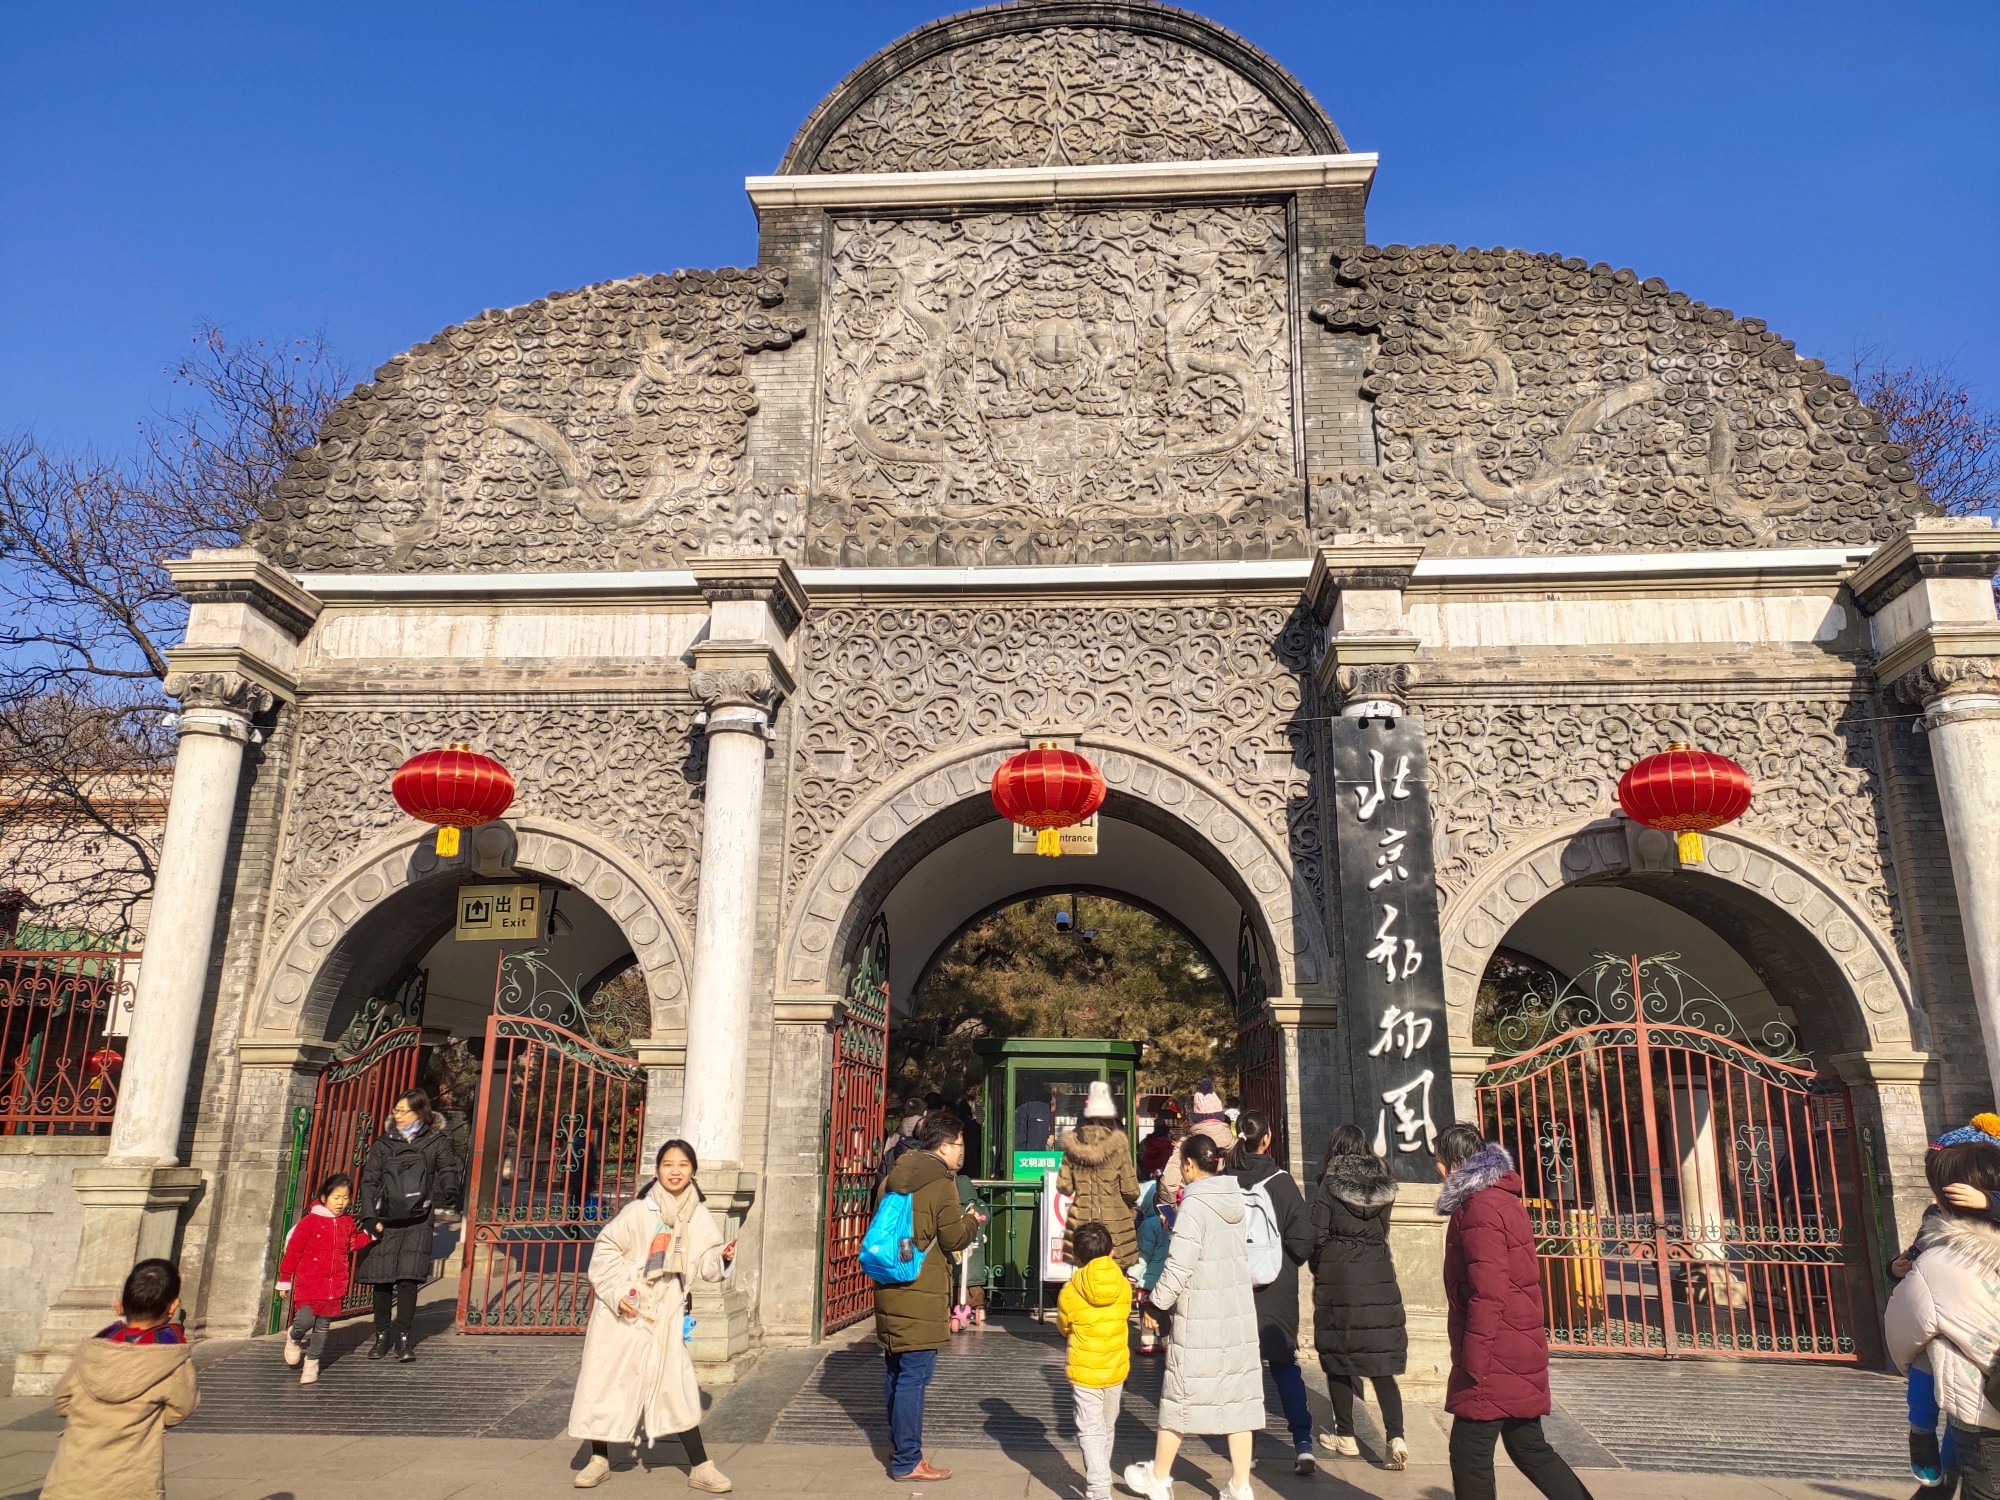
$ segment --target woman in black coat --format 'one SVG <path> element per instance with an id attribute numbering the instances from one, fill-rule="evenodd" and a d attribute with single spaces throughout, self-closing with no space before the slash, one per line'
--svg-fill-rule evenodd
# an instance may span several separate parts
<path id="1" fill-rule="evenodd" d="M 1388 1441 L 1387 1467 L 1400 1470 L 1407 1462 L 1402 1399 L 1395 1377 L 1405 1371 L 1408 1347 L 1405 1313 L 1388 1240 L 1391 1210 L 1398 1190 L 1385 1161 L 1373 1153 L 1361 1129 L 1345 1123 L 1333 1132 L 1312 1206 L 1315 1345 L 1327 1379 L 1337 1432 L 1321 1438 L 1322 1445 L 1344 1456 L 1359 1455 L 1353 1417 L 1355 1390 L 1363 1377 L 1372 1381 Z"/>
<path id="2" fill-rule="evenodd" d="M 1254 1289 L 1261 1359 L 1269 1367 L 1295 1448 L 1295 1470 L 1301 1474 L 1313 1473 L 1312 1421 L 1305 1383 L 1298 1364 L 1300 1298 L 1298 1268 L 1311 1256 L 1311 1225 L 1304 1196 L 1295 1182 L 1270 1156 L 1273 1132 L 1269 1118 L 1257 1110 L 1243 1113 L 1237 1121 L 1238 1138 L 1230 1157 L 1231 1168 L 1246 1194 L 1261 1186 L 1270 1201 L 1283 1253 L 1277 1278 Z"/>
<path id="3" fill-rule="evenodd" d="M 434 1211 L 461 1208 L 461 1168 L 443 1119 L 432 1108 L 427 1094 L 416 1089 L 398 1098 L 392 1107 L 390 1128 L 371 1146 L 364 1162 L 355 1209 L 358 1220 L 379 1236 L 361 1257 L 355 1280 L 374 1286 L 374 1325 L 376 1338 L 368 1357 L 380 1360 L 393 1346 L 400 1362 L 413 1362 L 412 1332 L 417 1291 L 433 1272 Z"/>

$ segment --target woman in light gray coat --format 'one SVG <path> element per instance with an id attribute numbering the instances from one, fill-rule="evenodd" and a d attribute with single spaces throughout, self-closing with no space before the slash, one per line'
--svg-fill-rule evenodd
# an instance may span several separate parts
<path id="1" fill-rule="evenodd" d="M 1227 1434 L 1232 1480 L 1221 1490 L 1221 1500 L 1252 1500 L 1249 1479 L 1253 1434 L 1265 1424 L 1262 1365 L 1247 1242 L 1247 1210 L 1240 1184 L 1224 1171 L 1224 1153 L 1206 1136 L 1191 1136 L 1181 1146 L 1184 1189 L 1166 1264 L 1152 1293 L 1152 1305 L 1175 1312 L 1174 1335 L 1168 1351 L 1154 1459 L 1126 1467 L 1125 1486 L 1146 1500 L 1172 1500 L 1171 1468 L 1185 1434 Z"/>

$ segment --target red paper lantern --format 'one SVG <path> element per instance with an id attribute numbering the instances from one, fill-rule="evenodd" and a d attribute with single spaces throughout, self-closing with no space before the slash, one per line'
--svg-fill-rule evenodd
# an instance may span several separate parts
<path id="1" fill-rule="evenodd" d="M 391 789 L 397 803 L 410 817 L 439 826 L 435 849 L 442 857 L 458 854 L 460 828 L 482 825 L 502 815 L 513 802 L 516 782 L 503 764 L 458 742 L 448 748 L 423 752 L 407 760 L 393 775 Z"/>
<path id="2" fill-rule="evenodd" d="M 1705 856 L 1701 833 L 1734 821 L 1750 807 L 1754 790 L 1747 772 L 1733 760 L 1674 742 L 1665 751 L 1645 757 L 1624 772 L 1617 789 L 1619 804 L 1633 821 L 1676 834 L 1679 856 L 1682 864 L 1700 864 Z"/>
<path id="3" fill-rule="evenodd" d="M 1068 749 L 1038 748 L 1018 752 L 1002 763 L 993 776 L 991 791 L 993 803 L 1002 818 L 1037 831 L 1036 854 L 1060 856 L 1060 830 L 1081 823 L 1096 812 L 1104 800 L 1106 785 L 1102 772 L 1084 756 Z"/>

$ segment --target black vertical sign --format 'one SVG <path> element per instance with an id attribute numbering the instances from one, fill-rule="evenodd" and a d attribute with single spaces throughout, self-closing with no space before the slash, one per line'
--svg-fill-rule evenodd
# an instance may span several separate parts
<path id="1" fill-rule="evenodd" d="M 1448 1024 L 1445 1008 L 1427 763 L 1421 719 L 1338 719 L 1331 724 L 1349 1037 L 1357 1121 L 1402 1181 L 1435 1180 L 1435 1137 L 1454 1122 Z"/>

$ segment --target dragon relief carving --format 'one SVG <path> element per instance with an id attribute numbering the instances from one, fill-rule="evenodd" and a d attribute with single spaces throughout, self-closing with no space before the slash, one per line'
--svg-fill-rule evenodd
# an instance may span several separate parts
<path id="1" fill-rule="evenodd" d="M 842 219 L 833 224 L 820 487 L 810 514 L 808 560 L 822 564 L 1101 560 L 1150 539 L 1158 555 L 1211 557 L 1303 552 L 1302 490 L 1293 470 L 1286 230 L 1279 208 L 1243 207 L 1120 212 L 1001 214 L 914 220 Z"/>
<path id="2" fill-rule="evenodd" d="M 270 935 L 281 939 L 300 910 L 352 854 L 393 828 L 411 826 L 389 792 L 391 774 L 412 754 L 456 741 L 468 742 L 505 763 L 516 776 L 517 798 L 508 816 L 539 814 L 593 830 L 637 861 L 692 930 L 701 824 L 699 785 L 702 738 L 693 728 L 693 704 L 506 708 L 469 704 L 420 709 L 310 706 L 299 711 L 296 765 L 275 876 Z"/>
<path id="3" fill-rule="evenodd" d="M 697 554 L 747 551 L 799 556 L 803 510 L 798 494 L 758 483 L 746 459 L 749 419 L 759 406 L 747 358 L 790 345 L 804 327 L 774 314 L 784 295 L 782 270 L 683 272 L 599 285 L 474 319 L 398 357 L 338 406 L 316 443 L 289 466 L 275 502 L 247 538 L 283 564 L 301 569 L 632 568 L 667 565 Z"/>
<path id="4" fill-rule="evenodd" d="M 1371 337 L 1362 394 L 1373 399 L 1379 469 L 1314 474 L 1315 519 L 1322 533 L 1419 535 L 1434 552 L 1479 554 L 1871 542 L 1930 509 L 1905 460 L 1846 385 L 1753 319 L 1738 319 L 1624 270 L 1527 252 L 1391 246 L 1338 259 L 1339 294 L 1313 309 L 1313 318 L 1330 329 Z"/>
<path id="5" fill-rule="evenodd" d="M 790 794 L 788 891 L 796 891 L 843 820 L 870 792 L 952 745 L 1059 724 L 1136 741 L 1179 757 L 1232 790 L 1290 852 L 1296 871 L 1325 911 L 1324 836 L 1313 772 L 1319 756 L 1311 668 L 1318 635 L 1309 613 L 1268 603 L 1211 603 L 1168 606 L 1027 607 L 999 609 L 837 607 L 816 613 L 807 621 Z"/>
<path id="6" fill-rule="evenodd" d="M 833 131 L 811 165 L 812 172 L 925 171 L 1282 156 L 1310 153 L 1314 146 L 1282 109 L 1257 86 L 1215 58 L 1179 40 L 1113 28 L 1056 27 L 989 38 L 936 55 L 898 74 L 859 104 Z"/>
<path id="7" fill-rule="evenodd" d="M 1615 809 L 1617 780 L 1633 762 L 1674 740 L 1687 740 L 1733 758 L 1749 772 L 1756 795 L 1741 824 L 1815 862 L 1831 881 L 1848 889 L 1886 935 L 1896 936 L 1897 924 L 1888 877 L 1890 861 L 1882 825 L 1875 725 L 1863 701 L 1844 697 L 1794 701 L 1663 701 L 1591 703 L 1422 703 L 1432 768 L 1433 810 L 1440 901 L 1451 902 L 1504 851 L 1558 825 L 1609 815 Z"/>

